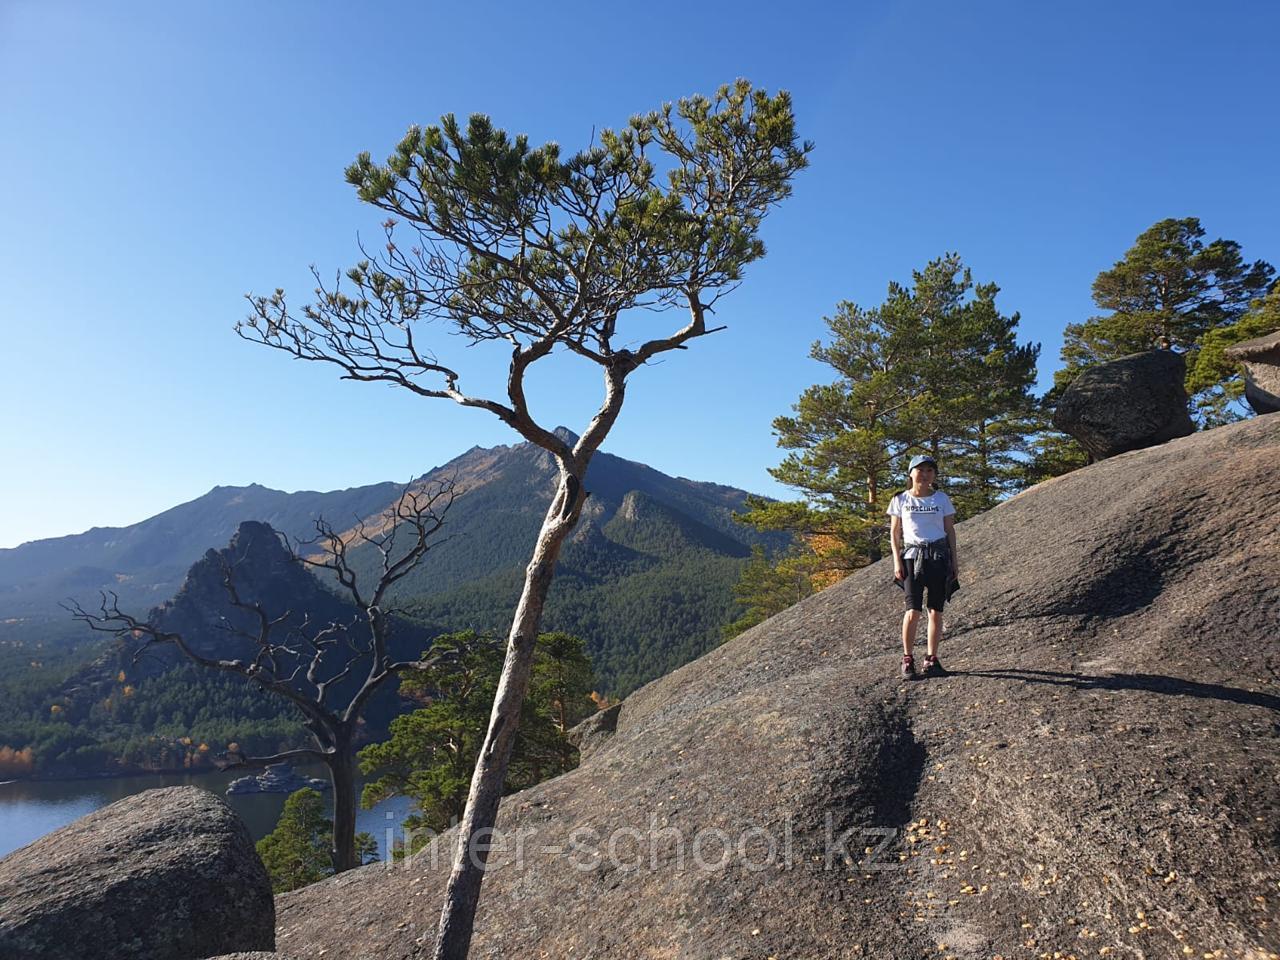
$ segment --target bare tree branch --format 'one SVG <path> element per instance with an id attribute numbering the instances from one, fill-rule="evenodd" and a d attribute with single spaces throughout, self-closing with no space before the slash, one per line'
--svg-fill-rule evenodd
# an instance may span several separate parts
<path id="1" fill-rule="evenodd" d="M 120 610 L 116 593 L 102 593 L 98 612 L 90 612 L 73 599 L 62 606 L 95 631 L 110 632 L 125 641 L 141 641 L 134 652 L 134 661 L 146 651 L 170 645 L 196 665 L 238 675 L 296 705 L 316 746 L 286 751 L 265 757 L 232 756 L 218 764 L 223 769 L 301 759 L 324 762 L 329 768 L 335 799 L 333 856 L 336 870 L 355 867 L 355 807 L 353 766 L 360 713 L 371 695 L 399 670 L 428 669 L 434 659 L 392 662 L 389 655 L 390 616 L 381 608 L 390 589 L 413 571 L 441 539 L 438 535 L 457 493 L 452 479 L 408 485 L 373 525 L 361 519 L 352 533 L 344 537 L 322 518 L 316 520 L 317 537 L 294 546 L 279 538 L 294 563 L 331 570 L 356 603 L 359 612 L 353 620 L 320 623 L 308 612 L 296 619 L 290 610 L 276 615 L 245 592 L 241 568 L 254 544 L 236 541 L 238 556 L 227 549 L 216 554 L 218 573 L 229 610 L 251 624 L 247 627 L 224 615 L 217 628 L 250 646 L 249 657 L 219 657 L 202 654 L 179 632 L 158 627 L 159 609 L 146 621 Z M 352 547 L 376 551 L 381 560 L 371 584 L 363 587 L 348 549 Z M 329 704 L 331 693 L 362 670 L 364 678 L 342 706 Z M 303 546 L 321 546 L 319 556 L 303 556 Z"/>

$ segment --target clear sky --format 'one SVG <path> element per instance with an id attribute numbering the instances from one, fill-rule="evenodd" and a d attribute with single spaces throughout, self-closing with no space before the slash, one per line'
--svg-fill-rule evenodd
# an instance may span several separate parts
<path id="1" fill-rule="evenodd" d="M 1089 285 L 1155 220 L 1197 215 L 1210 235 L 1239 240 L 1246 257 L 1280 263 L 1279 5 L 1268 2 L 843 2 L 515 2 L 342 4 L 319 2 L 116 3 L 0 0 L 0 545 L 140 520 L 224 483 L 327 490 L 417 475 L 471 447 L 519 440 L 491 416 L 369 384 L 338 383 L 333 372 L 242 342 L 231 332 L 248 292 L 285 287 L 297 304 L 310 292 L 309 264 L 329 274 L 355 260 L 357 231 L 371 237 L 380 218 L 357 202 L 341 171 L 362 149 L 385 158 L 409 124 L 483 111 L 506 129 L 574 149 L 633 114 L 743 76 L 763 88 L 791 90 L 801 135 L 817 145 L 792 197 L 765 222 L 768 253 L 718 312 L 729 328 L 634 376 L 625 409 L 605 449 L 674 474 L 785 496 L 765 471 L 780 459 L 769 424 L 826 372 L 806 355 L 838 300 L 878 304 L 887 284 L 946 251 L 960 252 L 978 280 L 998 282 L 1002 309 L 1021 312 L 1023 338 L 1042 343 L 1041 384 L 1050 382 L 1065 325 L 1090 315 Z M 595 376 L 560 363 L 533 382 L 536 414 L 580 431 L 600 397 Z M 491 356 L 445 336 L 436 351 L 464 368 L 472 392 L 500 383 Z"/>

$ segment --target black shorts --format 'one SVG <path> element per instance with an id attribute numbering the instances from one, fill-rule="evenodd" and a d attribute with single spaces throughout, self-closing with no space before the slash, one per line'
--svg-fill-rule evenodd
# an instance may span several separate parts
<path id="1" fill-rule="evenodd" d="M 927 606 L 931 610 L 942 611 L 947 597 L 950 575 L 950 562 L 945 559 L 931 559 L 923 561 L 921 575 L 916 578 L 914 571 L 917 560 L 904 560 L 906 572 L 904 583 L 905 603 L 907 609 L 918 611 L 922 609 L 926 588 L 928 592 Z"/>

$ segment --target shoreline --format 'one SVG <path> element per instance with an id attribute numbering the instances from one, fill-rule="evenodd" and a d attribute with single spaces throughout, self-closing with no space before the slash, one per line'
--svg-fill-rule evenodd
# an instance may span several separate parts
<path id="1" fill-rule="evenodd" d="M 184 774 L 200 776 L 222 773 L 250 775 L 252 771 L 266 769 L 263 767 L 250 765 L 230 770 L 221 770 L 216 767 L 200 768 L 172 768 L 149 770 L 104 771 L 100 772 L 68 775 L 48 775 L 21 777 L 0 782 L 0 786 L 18 783 L 35 783 L 116 780 L 130 777 L 161 776 Z M 296 766 L 306 767 L 305 763 Z"/>

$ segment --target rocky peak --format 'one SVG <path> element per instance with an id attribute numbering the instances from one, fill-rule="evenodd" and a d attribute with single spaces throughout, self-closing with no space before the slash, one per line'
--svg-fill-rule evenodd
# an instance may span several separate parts
<path id="1" fill-rule="evenodd" d="M 579 439 L 579 435 L 565 426 L 557 426 L 553 432 L 554 435 L 571 447 L 575 445 Z"/>

